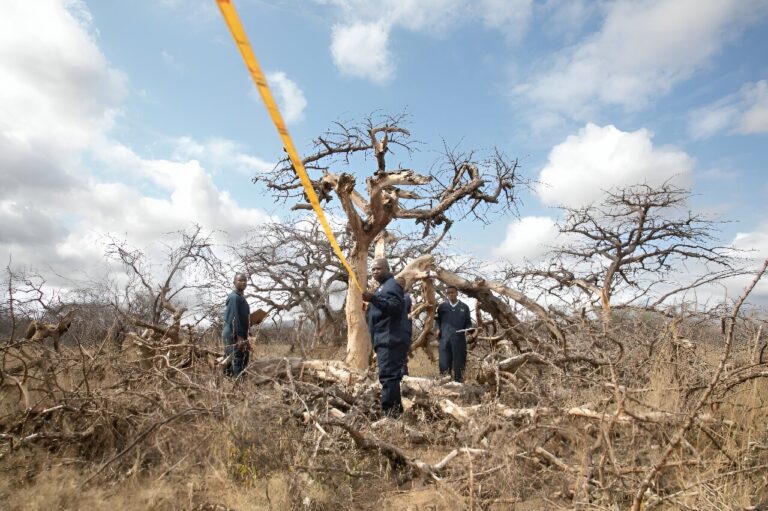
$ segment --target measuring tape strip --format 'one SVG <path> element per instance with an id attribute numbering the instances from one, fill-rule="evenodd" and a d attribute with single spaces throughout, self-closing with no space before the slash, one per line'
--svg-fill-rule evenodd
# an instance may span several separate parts
<path id="1" fill-rule="evenodd" d="M 254 82 L 283 143 L 284 147 L 305 190 L 307 198 L 320 221 L 324 231 L 330 242 L 334 251 L 347 271 L 351 280 L 361 292 L 362 288 L 354 271 L 344 255 L 337 241 L 325 216 L 310 179 L 296 150 L 261 68 L 251 47 L 244 29 L 234 6 L 231 0 L 216 0 L 219 8 L 232 35 Z"/>

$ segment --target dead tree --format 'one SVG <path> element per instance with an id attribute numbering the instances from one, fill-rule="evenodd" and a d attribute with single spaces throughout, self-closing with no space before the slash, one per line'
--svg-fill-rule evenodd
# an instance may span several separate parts
<path id="1" fill-rule="evenodd" d="M 334 338 L 345 321 L 339 309 L 340 303 L 333 307 L 332 296 L 346 287 L 348 277 L 317 222 L 310 221 L 292 225 L 277 223 L 263 225 L 253 231 L 245 242 L 233 249 L 240 268 L 244 268 L 250 279 L 247 295 L 265 304 L 265 309 L 271 318 L 278 319 L 289 313 L 301 312 L 312 324 L 316 332 L 328 330 L 328 335 Z M 348 239 L 342 231 L 335 233 L 342 246 L 349 246 Z"/>
<path id="2" fill-rule="evenodd" d="M 462 154 L 447 149 L 445 162 L 426 174 L 398 166 L 390 170 L 387 165 L 387 157 L 396 147 L 411 153 L 412 144 L 409 131 L 403 127 L 404 116 L 375 119 L 370 118 L 359 127 L 350 127 L 337 123 L 337 129 L 317 138 L 315 144 L 316 152 L 302 160 L 305 166 L 312 174 L 313 186 L 320 200 L 327 203 L 337 196 L 346 219 L 351 245 L 349 254 L 350 264 L 362 283 L 366 280 L 369 251 L 376 238 L 396 220 L 410 220 L 421 226 L 425 236 L 435 229 L 448 230 L 453 223 L 452 214 L 461 217 L 470 215 L 483 221 L 491 204 L 503 209 L 514 208 L 517 201 L 516 193 L 521 183 L 516 160 L 508 160 L 499 150 L 480 162 L 473 153 Z M 347 335 L 347 363 L 361 369 L 367 366 L 371 347 L 362 307 L 360 291 L 349 286 L 346 303 Z M 300 183 L 290 163 L 286 158 L 268 176 L 257 176 L 254 181 L 263 181 L 279 200 L 299 200 L 294 209 L 309 209 Z M 365 193 L 359 189 L 356 176 L 346 172 L 339 173 L 336 167 L 342 165 L 362 164 L 368 156 L 376 163 L 365 181 Z"/>
<path id="3" fill-rule="evenodd" d="M 412 317 L 427 311 L 428 319 L 424 322 L 425 327 L 421 334 L 413 343 L 412 350 L 423 346 L 431 331 L 436 307 L 434 292 L 434 280 L 438 280 L 447 285 L 454 286 L 463 293 L 477 301 L 478 308 L 485 311 L 506 331 L 510 333 L 511 339 L 522 352 L 522 347 L 515 336 L 514 328 L 522 323 L 510 306 L 501 296 L 521 306 L 540 322 L 553 340 L 560 346 L 563 352 L 567 352 L 566 338 L 561 329 L 550 314 L 538 303 L 526 295 L 499 282 L 482 279 L 469 280 L 455 272 L 438 267 L 433 256 L 427 253 L 409 263 L 398 275 L 404 279 L 408 288 L 414 281 L 422 281 L 427 291 L 424 295 L 424 301 L 413 311 Z"/>
<path id="4" fill-rule="evenodd" d="M 165 319 L 172 320 L 175 325 L 180 321 L 180 316 L 187 310 L 181 310 L 170 304 L 183 292 L 195 292 L 200 294 L 217 287 L 223 278 L 221 262 L 213 250 L 212 234 L 203 232 L 201 226 L 195 224 L 191 229 L 171 234 L 169 243 L 164 243 L 165 267 L 154 265 L 145 252 L 113 238 L 107 246 L 107 256 L 120 262 L 128 274 L 130 280 L 125 288 L 114 294 L 115 307 L 135 317 L 140 318 L 142 322 L 163 329 L 168 328 L 161 325 Z"/>
<path id="5" fill-rule="evenodd" d="M 553 249 L 547 266 L 522 270 L 512 269 L 511 275 L 531 280 L 554 296 L 564 289 L 568 292 L 577 290 L 588 295 L 591 302 L 598 304 L 605 322 L 609 321 L 613 299 L 619 290 L 626 291 L 623 304 L 634 304 L 645 298 L 648 305 L 657 305 L 674 294 L 739 273 L 740 269 L 734 266 L 733 249 L 718 245 L 714 233 L 718 222 L 686 209 L 690 192 L 665 182 L 662 186 L 639 185 L 608 191 L 602 203 L 578 208 L 563 207 L 564 218 L 558 226 L 565 245 Z M 686 285 L 675 284 L 671 289 L 662 290 L 667 275 L 679 271 L 683 264 L 698 264 L 704 267 L 703 276 Z"/>

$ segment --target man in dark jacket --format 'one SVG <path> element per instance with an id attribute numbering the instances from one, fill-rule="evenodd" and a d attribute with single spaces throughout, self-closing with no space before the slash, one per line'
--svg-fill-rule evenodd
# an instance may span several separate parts
<path id="1" fill-rule="evenodd" d="M 225 371 L 229 375 L 236 377 L 244 370 L 248 363 L 249 357 L 248 331 L 249 325 L 250 307 L 244 296 L 244 291 L 247 286 L 247 276 L 242 273 L 237 273 L 233 281 L 234 288 L 227 298 L 224 319 L 223 339 L 225 347 L 225 356 L 233 355 L 231 362 Z"/>
<path id="2" fill-rule="evenodd" d="M 407 355 L 408 348 L 406 334 L 403 327 L 404 305 L 403 288 L 398 285 L 390 271 L 387 261 L 382 259 L 376 259 L 372 266 L 372 276 L 380 285 L 375 292 L 366 291 L 362 295 L 364 301 L 369 302 L 367 313 L 368 326 L 379 367 L 379 379 L 382 386 L 381 403 L 382 410 L 385 414 L 395 417 L 399 416 L 403 410 L 400 392 L 400 384 L 404 360 Z"/>
<path id="3" fill-rule="evenodd" d="M 471 328 L 471 318 L 469 308 L 464 302 L 458 300 L 458 289 L 453 286 L 447 286 L 446 293 L 448 300 L 440 304 L 437 309 L 436 320 L 439 342 L 439 369 L 442 376 L 453 372 L 453 380 L 459 382 L 463 381 L 463 373 L 466 363 L 466 353 L 467 349 L 465 333 L 459 331 Z"/>
<path id="4" fill-rule="evenodd" d="M 404 294 L 404 307 L 403 326 L 406 336 L 407 348 L 409 352 L 412 343 L 413 329 L 413 321 L 410 315 L 412 308 L 412 299 L 411 294 L 405 291 L 405 287 L 406 283 L 405 279 L 401 277 L 398 277 L 394 280 L 403 288 Z M 406 352 L 406 356 L 404 357 L 403 370 L 403 375 L 408 376 L 408 352 Z"/>

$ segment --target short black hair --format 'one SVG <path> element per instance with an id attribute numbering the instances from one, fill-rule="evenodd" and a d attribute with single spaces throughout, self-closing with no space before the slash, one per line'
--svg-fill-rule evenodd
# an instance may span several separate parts
<path id="1" fill-rule="evenodd" d="M 372 266 L 376 266 L 377 265 L 386 272 L 390 272 L 390 267 L 388 262 L 387 259 L 383 258 L 375 258 L 373 262 Z"/>
<path id="2" fill-rule="evenodd" d="M 458 288 L 456 286 L 452 285 L 448 285 L 446 288 L 446 291 L 453 289 L 457 291 L 458 293 Z"/>

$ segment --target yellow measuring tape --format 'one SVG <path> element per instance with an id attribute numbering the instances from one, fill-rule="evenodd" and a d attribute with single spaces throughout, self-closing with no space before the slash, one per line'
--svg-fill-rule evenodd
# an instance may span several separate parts
<path id="1" fill-rule="evenodd" d="M 311 181 L 297 152 L 263 73 L 248 40 L 247 36 L 234 6 L 230 0 L 216 0 L 222 14 L 226 22 L 257 88 L 267 108 L 269 114 L 278 132 L 295 170 L 305 190 L 307 196 L 336 254 L 349 274 L 351 280 L 361 292 L 362 288 L 355 273 L 341 250 L 326 218 L 313 187 Z"/>

